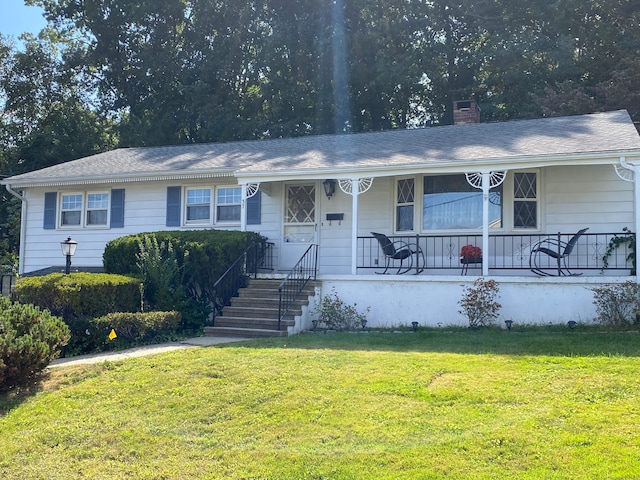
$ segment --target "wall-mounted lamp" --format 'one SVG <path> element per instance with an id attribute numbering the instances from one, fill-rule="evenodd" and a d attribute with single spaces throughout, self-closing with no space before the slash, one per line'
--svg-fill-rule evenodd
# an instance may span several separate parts
<path id="1" fill-rule="evenodd" d="M 323 183 L 324 190 L 327 197 L 330 200 L 333 195 L 335 194 L 336 188 L 336 180 L 332 179 L 326 179 Z"/>
<path id="2" fill-rule="evenodd" d="M 62 255 L 66 257 L 65 274 L 69 274 L 71 265 L 71 257 L 75 255 L 76 249 L 78 243 L 69 236 L 65 241 L 61 242 Z"/>

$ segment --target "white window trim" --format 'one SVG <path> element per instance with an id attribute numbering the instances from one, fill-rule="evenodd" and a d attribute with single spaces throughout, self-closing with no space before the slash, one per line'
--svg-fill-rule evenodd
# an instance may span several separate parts
<path id="1" fill-rule="evenodd" d="M 83 224 L 85 228 L 95 229 L 96 228 L 108 228 L 110 224 L 111 198 L 111 192 L 107 191 L 87 191 L 84 195 L 83 215 L 84 219 Z M 89 207 L 88 205 L 89 195 L 97 195 L 100 194 L 105 194 L 107 197 L 107 206 L 103 209 L 90 209 L 93 211 L 97 211 L 106 210 L 106 219 L 104 224 L 98 224 L 92 225 L 88 224 L 88 217 Z"/>
<path id="2" fill-rule="evenodd" d="M 242 190 L 240 186 L 234 185 L 217 185 L 214 190 L 214 199 L 213 201 L 214 205 L 213 209 L 214 221 L 216 225 L 240 225 L 242 212 L 240 207 L 240 217 L 236 220 L 218 220 L 218 207 L 220 206 L 218 203 L 218 194 L 219 190 L 224 189 L 237 189 L 240 193 L 240 198 L 242 194 Z M 241 207 L 242 203 L 242 199 L 241 197 L 238 203 L 228 204 L 221 205 L 225 207 L 229 207 L 236 206 Z"/>
<path id="3" fill-rule="evenodd" d="M 57 220 L 57 225 L 59 230 L 96 229 L 110 229 L 111 201 L 111 192 L 107 190 L 93 190 L 91 191 L 66 191 L 58 193 Z M 105 224 L 87 225 L 88 197 L 91 194 L 106 194 L 108 199 L 106 210 L 107 211 L 106 222 Z M 62 222 L 63 212 L 74 211 L 77 210 L 63 210 L 63 198 L 66 196 L 73 196 L 78 195 L 82 197 L 82 204 L 80 210 L 80 223 L 72 225 L 64 225 Z M 103 209 L 94 209 L 98 211 Z"/>
<path id="4" fill-rule="evenodd" d="M 422 178 L 422 176 L 403 176 L 401 177 L 395 177 L 393 184 L 393 198 L 394 202 L 393 215 L 393 230 L 397 235 L 409 234 L 413 234 L 417 231 L 416 226 L 418 206 L 418 198 L 422 204 L 422 189 L 421 182 L 416 178 Z M 411 230 L 398 230 L 398 207 L 403 206 L 409 206 L 410 204 L 413 208 L 413 224 Z M 403 180 L 408 180 L 413 179 L 413 203 L 398 203 L 398 183 Z"/>
<path id="5" fill-rule="evenodd" d="M 235 184 L 229 184 L 227 185 L 195 185 L 183 186 L 182 191 L 182 227 L 207 226 L 225 226 L 223 227 L 238 226 L 241 224 L 241 219 L 225 221 L 217 219 L 218 195 L 218 189 L 238 189 L 241 193 L 241 187 Z M 188 192 L 194 190 L 209 190 L 210 199 L 209 208 L 209 218 L 201 220 L 187 220 L 188 204 L 187 205 Z M 242 200 L 236 204 L 224 204 L 223 206 L 241 206 Z"/>
<path id="6" fill-rule="evenodd" d="M 505 190 L 508 186 L 510 197 L 508 203 L 510 211 L 508 212 L 503 211 L 503 215 L 508 216 L 510 229 L 514 232 L 523 233 L 533 233 L 541 231 L 542 208 L 541 201 L 542 196 L 541 187 L 541 169 L 523 169 L 510 172 L 509 179 L 509 184 L 505 186 Z M 536 174 L 536 214 L 537 226 L 528 228 L 522 227 L 516 227 L 514 224 L 514 216 L 515 210 L 514 205 L 516 200 L 521 201 L 526 201 L 526 199 L 516 199 L 514 194 L 515 180 L 514 182 L 515 174 L 520 173 L 532 173 Z"/>
<path id="7" fill-rule="evenodd" d="M 213 206 L 214 200 L 212 196 L 213 194 L 213 188 L 206 186 L 191 186 L 183 188 L 183 200 L 182 204 L 183 212 L 183 222 L 184 226 L 202 225 L 206 225 L 208 226 L 212 225 L 213 213 Z M 188 192 L 195 190 L 209 190 L 209 215 L 207 219 L 188 220 L 188 207 L 191 205 L 188 205 Z"/>

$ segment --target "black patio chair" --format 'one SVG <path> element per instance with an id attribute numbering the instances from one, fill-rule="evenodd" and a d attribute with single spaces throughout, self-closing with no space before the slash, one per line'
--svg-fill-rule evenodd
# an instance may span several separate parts
<path id="1" fill-rule="evenodd" d="M 584 228 L 571 237 L 568 242 L 561 241 L 559 235 L 542 240 L 535 244 L 532 248 L 529 261 L 531 271 L 541 276 L 572 276 L 581 275 L 581 273 L 573 273 L 568 269 L 567 259 L 573 251 L 578 240 L 589 228 Z M 553 267 L 549 266 L 550 258 L 555 260 L 556 266 Z"/>
<path id="2" fill-rule="evenodd" d="M 414 255 L 416 258 L 417 264 L 415 269 L 417 274 L 424 270 L 425 262 L 425 256 L 420 246 L 415 243 L 410 243 L 400 240 L 392 241 L 385 235 L 380 233 L 370 232 L 376 238 L 385 257 L 385 268 L 383 272 L 377 272 L 385 275 L 394 260 L 400 260 L 400 266 L 395 274 L 403 274 L 411 271 L 414 267 Z M 408 260 L 408 267 L 403 263 Z"/>

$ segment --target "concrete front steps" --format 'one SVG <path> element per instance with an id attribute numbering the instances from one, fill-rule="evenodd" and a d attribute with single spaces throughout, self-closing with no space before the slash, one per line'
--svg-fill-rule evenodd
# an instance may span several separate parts
<path id="1" fill-rule="evenodd" d="M 231 299 L 231 305 L 224 307 L 222 315 L 215 318 L 214 326 L 205 327 L 204 331 L 206 336 L 262 337 L 287 336 L 289 328 L 295 327 L 296 317 L 302 315 L 304 306 L 308 305 L 310 296 L 314 296 L 317 282 L 309 281 L 282 321 L 278 331 L 279 296 L 278 287 L 282 280 L 250 279 L 247 287 L 240 289 L 239 296 Z"/>

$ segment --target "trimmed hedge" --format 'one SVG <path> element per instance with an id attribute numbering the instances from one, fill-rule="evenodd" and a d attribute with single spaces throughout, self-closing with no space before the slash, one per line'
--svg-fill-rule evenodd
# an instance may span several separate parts
<path id="1" fill-rule="evenodd" d="M 175 270 L 177 279 L 164 278 L 169 274 L 157 275 L 145 279 L 146 298 L 152 306 L 160 310 L 175 309 L 180 310 L 183 316 L 183 327 L 187 330 L 197 330 L 204 325 L 209 312 L 210 305 L 214 303 L 213 285 L 236 259 L 255 241 L 266 241 L 265 237 L 253 232 L 211 230 L 175 231 L 164 231 L 138 234 L 118 238 L 108 243 L 103 254 L 103 262 L 105 270 L 110 273 L 121 274 L 139 274 L 140 245 L 162 245 L 160 254 L 167 262 L 164 267 Z M 168 306 L 158 300 L 158 293 L 165 295 L 171 290 L 181 293 L 185 301 L 181 305 L 179 299 L 173 298 L 175 305 Z M 158 292 L 158 280 L 163 280 L 165 287 Z M 170 261 L 175 258 L 177 264 L 175 269 L 170 267 Z M 155 267 L 162 267 L 162 262 L 156 262 Z"/>
<path id="2" fill-rule="evenodd" d="M 97 330 L 103 332 L 106 338 L 113 328 L 118 336 L 130 341 L 147 341 L 159 336 L 168 336 L 175 335 L 181 322 L 181 312 L 173 311 L 167 312 L 139 312 L 135 313 L 121 312 L 112 313 L 94 320 Z"/>
<path id="3" fill-rule="evenodd" d="M 141 298 L 140 289 L 141 279 L 129 276 L 89 273 L 81 273 L 63 274 L 57 273 L 39 277 L 22 277 L 16 282 L 14 294 L 20 303 L 29 303 L 50 311 L 55 315 L 61 316 L 66 320 L 73 318 L 90 318 L 99 317 L 115 311 L 132 312 L 140 309 Z"/>
<path id="4" fill-rule="evenodd" d="M 69 329 L 61 319 L 51 315 L 48 311 L 44 311 L 33 305 L 24 305 L 17 303 L 13 303 L 5 297 L 0 297 L 0 390 L 4 391 L 25 383 L 34 376 L 48 366 L 50 362 L 58 356 L 61 348 L 66 344 L 70 336 Z"/>
<path id="5" fill-rule="evenodd" d="M 207 278 L 216 280 L 224 273 L 231 262 L 235 261 L 242 252 L 255 240 L 265 239 L 257 233 L 208 229 L 210 230 L 165 231 L 142 233 L 118 238 L 109 242 L 106 246 L 103 255 L 103 264 L 105 272 L 115 274 L 138 274 L 137 261 L 137 256 L 139 252 L 139 243 L 147 236 L 154 237 L 158 243 L 169 242 L 173 245 L 180 263 L 184 264 L 185 252 L 188 252 L 188 259 L 184 268 L 190 272 L 186 276 L 195 279 Z"/>

